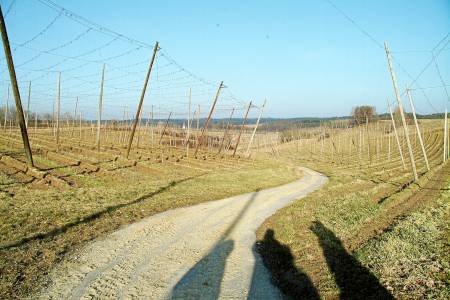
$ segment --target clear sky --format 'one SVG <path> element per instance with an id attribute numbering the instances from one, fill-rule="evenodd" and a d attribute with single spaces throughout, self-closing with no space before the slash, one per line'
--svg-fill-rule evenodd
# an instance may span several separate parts
<path id="1" fill-rule="evenodd" d="M 416 77 L 431 59 L 431 51 L 450 31 L 450 0 L 392 0 L 350 1 L 336 0 L 332 2 L 357 24 L 351 22 L 326 0 L 304 1 L 171 1 L 81 0 L 73 1 L 51 0 L 55 3 L 89 20 L 127 36 L 151 45 L 156 41 L 160 42 L 162 50 L 183 67 L 213 84 L 206 84 L 191 78 L 165 57 L 158 57 L 158 79 L 155 71 L 152 75 L 144 110 L 149 111 L 152 103 L 162 114 L 172 110 L 181 117 L 187 111 L 187 88 L 192 85 L 192 102 L 202 104 L 201 113 L 205 115 L 218 84 L 222 79 L 228 87 L 219 102 L 218 116 L 226 116 L 231 106 L 240 108 L 238 115 L 242 114 L 244 103 L 251 100 L 260 105 L 266 97 L 268 104 L 265 116 L 278 117 L 334 116 L 349 114 L 353 106 L 364 104 L 375 105 L 379 112 L 386 112 L 386 98 L 393 100 L 393 90 L 383 49 L 357 28 L 358 25 L 379 43 L 388 42 L 395 59 L 412 77 Z M 107 116 L 117 117 L 122 115 L 123 105 L 128 104 L 132 113 L 139 96 L 152 48 L 115 40 L 113 35 L 103 34 L 77 22 L 49 6 L 51 2 L 44 0 L 2 0 L 1 5 L 6 18 L 24 102 L 27 95 L 27 82 L 32 79 L 32 108 L 50 112 L 56 93 L 57 71 L 62 71 L 62 111 L 72 111 L 76 96 L 80 96 L 80 104 L 86 115 L 95 116 L 102 63 L 106 62 L 105 103 Z M 413 92 L 419 113 L 432 113 L 450 106 L 443 87 L 425 89 L 426 97 L 420 89 Z M 444 49 L 436 59 L 445 84 L 450 84 L 450 36 L 441 45 Z M 423 87 L 443 86 L 433 62 L 417 82 Z M 395 68 L 401 89 L 413 81 L 396 63 Z M 1 64 L 2 76 L 2 99 L 6 98 L 7 82 L 4 59 Z M 62 60 L 84 54 L 76 59 Z M 37 57 L 40 51 L 48 51 Z"/>

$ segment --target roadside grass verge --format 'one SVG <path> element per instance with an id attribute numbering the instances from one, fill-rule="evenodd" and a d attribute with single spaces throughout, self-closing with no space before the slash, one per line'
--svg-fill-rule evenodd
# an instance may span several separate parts
<path id="1" fill-rule="evenodd" d="M 389 171 L 389 180 L 385 181 L 376 176 L 376 168 L 367 173 L 357 168 L 328 163 L 320 163 L 303 160 L 303 164 L 329 176 L 329 183 L 321 189 L 277 212 L 260 227 L 257 233 L 257 248 L 279 287 L 289 296 L 316 299 L 320 297 L 328 299 L 347 298 L 382 299 L 405 298 L 401 288 L 405 287 L 413 289 L 412 284 L 405 284 L 400 276 L 391 272 L 400 267 L 392 262 L 413 256 L 416 261 L 424 258 L 426 262 L 435 259 L 440 261 L 439 266 L 446 266 L 442 251 L 438 251 L 441 232 L 415 227 L 416 231 L 422 230 L 422 241 L 427 245 L 433 242 L 438 244 L 431 250 L 412 251 L 416 232 L 405 233 L 400 229 L 390 238 L 388 229 L 405 220 L 414 221 L 414 216 L 408 217 L 412 213 L 419 211 L 425 207 L 431 211 L 448 211 L 448 192 L 442 193 L 449 185 L 449 164 L 437 167 L 421 178 L 417 184 L 406 184 L 409 179 L 403 172 Z M 443 297 L 449 281 L 439 271 L 431 276 L 428 268 L 421 269 L 419 263 L 416 272 L 425 285 L 433 277 L 435 291 L 430 294 L 428 288 L 422 293 L 419 287 L 416 292 L 424 297 Z M 448 213 L 441 212 L 442 218 L 438 213 L 422 221 L 431 222 L 422 225 L 432 227 L 445 222 Z M 292 257 L 292 264 L 283 264 L 276 258 L 279 253 L 278 249 L 284 249 L 285 257 Z M 411 251 L 403 254 L 401 248 L 395 248 L 396 243 L 404 239 L 406 244 L 410 243 Z M 444 204 L 440 209 L 432 208 L 433 200 L 440 198 Z M 384 251 L 374 252 L 379 247 L 385 247 Z"/>
<path id="2" fill-rule="evenodd" d="M 84 246 L 86 242 L 112 232 L 121 226 L 172 208 L 182 207 L 275 186 L 290 182 L 302 176 L 294 167 L 268 160 L 264 161 L 256 160 L 214 169 L 207 172 L 185 168 L 171 164 L 151 164 L 153 171 L 141 172 L 136 168 L 126 168 L 110 172 L 103 172 L 93 175 L 75 175 L 80 184 L 79 188 L 59 189 L 51 188 L 37 189 L 27 185 L 19 185 L 14 192 L 13 197 L 5 193 L 0 193 L 0 299 L 22 298 L 34 292 L 38 288 L 46 284 L 46 276 L 54 265 L 69 254 Z M 0 185 L 9 183 L 8 176 L 0 176 Z"/>
<path id="3" fill-rule="evenodd" d="M 392 225 L 386 232 L 370 241 L 356 252 L 356 258 L 371 269 L 388 289 L 392 290 L 397 298 L 432 299 L 450 299 L 450 245 L 449 241 L 450 193 L 447 189 L 439 198 L 433 200 L 427 207 L 408 216 Z"/>

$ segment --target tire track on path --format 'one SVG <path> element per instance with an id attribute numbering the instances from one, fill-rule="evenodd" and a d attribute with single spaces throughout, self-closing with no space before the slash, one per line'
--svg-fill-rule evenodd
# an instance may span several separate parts
<path id="1" fill-rule="evenodd" d="M 270 275 L 264 266 L 260 257 L 254 249 L 255 239 L 255 232 L 262 222 L 279 209 L 317 189 L 327 182 L 327 178 L 319 173 L 306 168 L 300 168 L 304 175 L 302 179 L 277 187 L 168 211 L 155 215 L 123 228 L 104 238 L 91 243 L 76 256 L 70 258 L 55 269 L 50 276 L 52 285 L 38 295 L 40 299 L 125 299 L 131 298 L 160 299 L 282 299 L 283 295 L 271 282 Z"/>

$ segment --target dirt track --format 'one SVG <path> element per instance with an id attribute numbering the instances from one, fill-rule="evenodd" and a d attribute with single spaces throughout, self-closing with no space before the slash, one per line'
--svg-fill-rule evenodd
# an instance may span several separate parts
<path id="1" fill-rule="evenodd" d="M 264 220 L 280 208 L 322 186 L 328 180 L 323 175 L 305 168 L 301 168 L 305 176 L 300 180 L 278 187 L 184 208 L 167 211 L 128 226 L 103 239 L 89 245 L 78 255 L 70 258 L 51 273 L 52 285 L 38 296 L 43 299 L 137 298 L 154 299 L 273 299 L 282 298 L 280 291 L 270 283 L 270 277 L 259 256 L 254 250 L 255 238 L 255 231 Z"/>

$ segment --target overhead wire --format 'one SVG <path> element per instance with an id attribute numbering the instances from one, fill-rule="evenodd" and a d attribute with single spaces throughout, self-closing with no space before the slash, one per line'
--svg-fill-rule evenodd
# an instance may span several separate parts
<path id="1" fill-rule="evenodd" d="M 323 0 L 328 3 L 338 12 L 346 19 L 351 23 L 364 35 L 371 41 L 379 48 L 384 49 L 383 45 L 372 35 L 361 26 L 352 18 L 339 7 L 331 0 Z M 421 87 L 417 82 L 420 77 L 434 60 L 434 59 L 427 63 L 423 70 L 419 74 L 416 78 L 413 78 L 411 74 L 392 56 L 392 58 L 396 64 L 408 77 L 413 80 L 408 86 L 416 85 L 422 92 L 425 98 L 432 109 L 436 112 L 438 112 L 424 91 Z M 433 51 L 444 41 L 449 37 L 450 33 L 448 33 L 439 42 L 431 51 Z M 436 55 L 437 57 L 441 53 L 446 46 L 447 46 L 448 42 L 447 42 Z M 403 96 L 406 92 L 406 89 L 401 95 Z"/>

